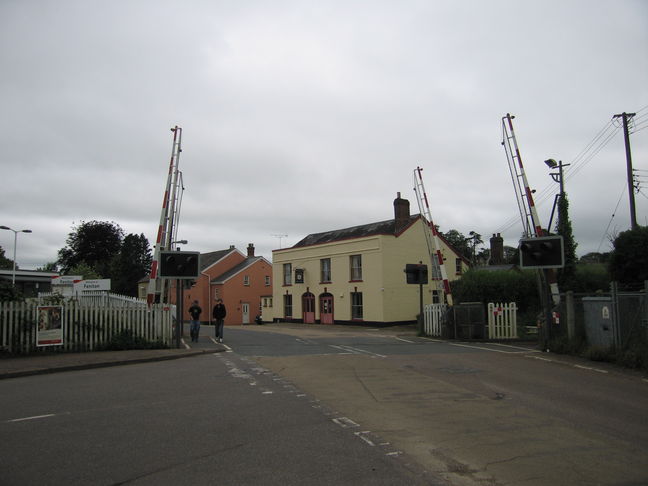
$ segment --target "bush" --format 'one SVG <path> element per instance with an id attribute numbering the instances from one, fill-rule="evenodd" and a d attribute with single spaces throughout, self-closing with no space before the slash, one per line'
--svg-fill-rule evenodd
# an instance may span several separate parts
<path id="1" fill-rule="evenodd" d="M 537 280 L 537 275 L 535 271 L 492 271 L 473 269 L 465 273 L 462 278 L 451 283 L 453 296 L 457 303 L 466 302 L 481 302 L 485 304 L 491 302 L 495 303 L 502 302 L 516 302 L 520 313 L 535 312 L 540 308 Z"/>
<path id="2" fill-rule="evenodd" d="M 600 264 L 593 263 L 589 264 L 580 264 L 576 266 L 576 272 L 575 277 L 572 281 L 572 286 L 568 289 L 560 288 L 561 292 L 567 290 L 571 290 L 575 292 L 585 292 L 608 291 L 610 287 L 610 278 L 608 270 L 605 264 Z"/>
<path id="3" fill-rule="evenodd" d="M 597 346 L 590 346 L 582 353 L 582 357 L 583 357 L 592 361 L 605 362 L 615 362 L 615 355 L 614 351 L 610 349 Z"/>
<path id="4" fill-rule="evenodd" d="M 8 281 L 0 280 L 0 302 L 24 301 L 22 293 L 18 290 Z"/>
<path id="5" fill-rule="evenodd" d="M 164 349 L 169 347 L 160 341 L 151 341 L 136 335 L 130 329 L 125 329 L 112 336 L 108 343 L 98 348 L 98 350 L 108 351 L 123 350 L 146 349 Z"/>

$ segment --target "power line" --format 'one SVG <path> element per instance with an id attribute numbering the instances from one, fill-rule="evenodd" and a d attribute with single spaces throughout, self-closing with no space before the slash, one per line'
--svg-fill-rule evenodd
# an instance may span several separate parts
<path id="1" fill-rule="evenodd" d="M 605 124 L 588 144 L 579 153 L 569 164 L 571 168 L 565 171 L 565 180 L 569 180 L 579 172 L 609 143 L 619 130 L 621 125 L 616 125 L 613 119 L 605 123 Z M 550 183 L 542 189 L 536 197 L 536 200 L 540 203 L 544 202 L 553 195 L 555 186 Z M 505 232 L 516 224 L 517 215 L 506 220 L 496 231 L 500 233 Z"/>
<path id="2" fill-rule="evenodd" d="M 600 251 L 601 246 L 606 235 L 607 236 L 608 235 L 608 231 L 612 223 L 612 221 L 615 216 L 622 198 L 624 195 L 626 190 L 626 186 L 624 185 L 623 189 L 617 203 L 613 213 L 608 224 L 605 231 L 604 232 L 598 247 L 597 249 L 597 253 L 601 252 Z"/>

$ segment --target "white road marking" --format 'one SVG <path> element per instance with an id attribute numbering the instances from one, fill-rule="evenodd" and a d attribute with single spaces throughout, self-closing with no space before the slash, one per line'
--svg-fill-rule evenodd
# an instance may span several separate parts
<path id="1" fill-rule="evenodd" d="M 384 358 L 387 356 L 379 354 L 353 347 L 344 345 L 330 345 L 331 347 L 352 353 L 353 354 L 367 354 L 373 356 Z"/>
<path id="2" fill-rule="evenodd" d="M 339 425 L 344 428 L 353 427 L 359 427 L 359 424 L 356 423 L 350 419 L 346 417 L 340 417 L 338 418 L 332 419 L 333 422 Z"/>
<path id="3" fill-rule="evenodd" d="M 372 447 L 376 445 L 368 438 L 364 435 L 370 433 L 370 431 L 362 431 L 360 432 L 355 432 L 354 434 L 358 437 L 364 441 L 369 445 Z"/>
<path id="4" fill-rule="evenodd" d="M 26 421 L 30 420 L 34 420 L 51 417 L 56 416 L 56 414 L 43 414 L 45 415 L 40 415 L 15 419 L 5 421 L 8 423 Z"/>
<path id="5" fill-rule="evenodd" d="M 549 359 L 538 356 L 526 356 L 524 357 L 535 359 L 544 361 L 549 362 L 553 362 L 554 360 Z"/>
<path id="6" fill-rule="evenodd" d="M 591 367 L 589 367 L 581 365 L 574 365 L 574 367 L 582 369 L 589 370 L 601 373 L 608 373 L 608 371 Z"/>
<path id="7" fill-rule="evenodd" d="M 412 344 L 416 344 L 415 343 L 414 341 L 407 340 L 402 338 L 396 337 L 395 338 L 395 339 L 400 341 Z"/>

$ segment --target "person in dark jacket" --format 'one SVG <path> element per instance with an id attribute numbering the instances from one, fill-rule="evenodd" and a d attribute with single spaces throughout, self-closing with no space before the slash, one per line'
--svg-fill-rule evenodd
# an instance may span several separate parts
<path id="1" fill-rule="evenodd" d="M 222 343 L 223 341 L 223 336 L 224 320 L 226 316 L 226 309 L 223 303 L 222 299 L 218 299 L 216 304 L 213 310 L 213 317 L 215 321 L 215 336 L 218 341 Z"/>
<path id="2" fill-rule="evenodd" d="M 191 317 L 190 326 L 190 331 L 192 342 L 197 342 L 199 338 L 200 324 L 200 315 L 202 311 L 197 300 L 194 300 L 192 306 L 188 310 Z"/>

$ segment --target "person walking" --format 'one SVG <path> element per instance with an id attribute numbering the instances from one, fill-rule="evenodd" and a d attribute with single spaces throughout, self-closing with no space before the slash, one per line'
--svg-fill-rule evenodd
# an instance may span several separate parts
<path id="1" fill-rule="evenodd" d="M 218 342 L 223 342 L 223 336 L 224 320 L 226 316 L 226 309 L 223 303 L 222 299 L 218 299 L 216 304 L 213 309 L 213 317 L 215 321 L 215 336 Z"/>
<path id="2" fill-rule="evenodd" d="M 188 310 L 191 317 L 190 333 L 192 342 L 198 342 L 199 338 L 200 324 L 200 315 L 202 311 L 201 307 L 199 305 L 198 300 L 194 300 L 192 306 Z"/>

